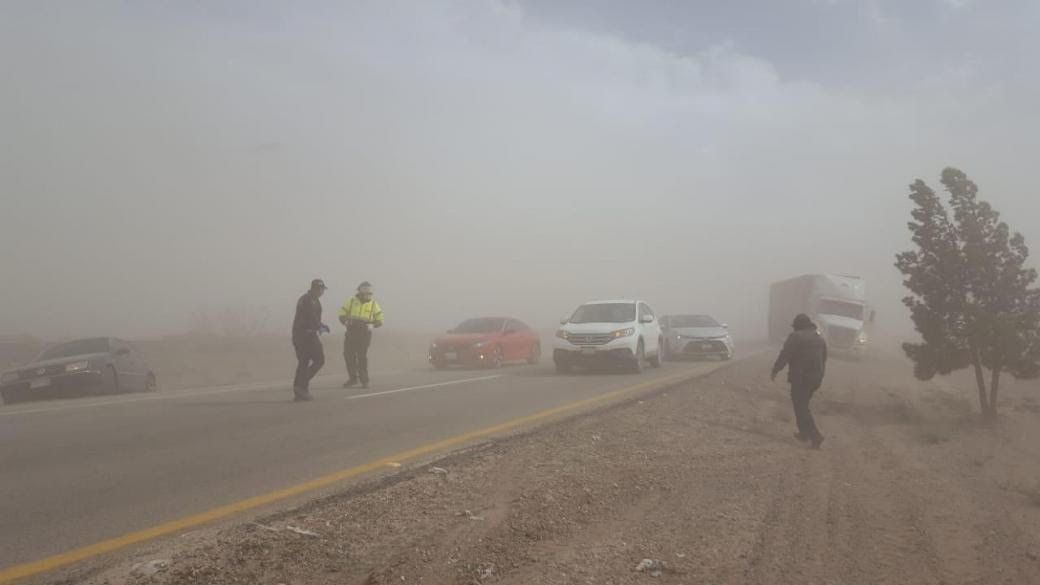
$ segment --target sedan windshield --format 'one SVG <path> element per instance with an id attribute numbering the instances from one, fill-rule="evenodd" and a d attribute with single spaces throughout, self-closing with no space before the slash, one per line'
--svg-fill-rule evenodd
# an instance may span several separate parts
<path id="1" fill-rule="evenodd" d="M 571 323 L 579 324 L 586 323 L 625 323 L 634 321 L 636 312 L 635 303 L 604 303 L 600 304 L 594 304 L 584 305 L 578 308 L 570 320 Z"/>
<path id="2" fill-rule="evenodd" d="M 465 321 L 454 330 L 455 333 L 468 334 L 478 334 L 495 333 L 502 330 L 504 320 L 499 318 L 479 318 Z"/>
<path id="3" fill-rule="evenodd" d="M 107 338 L 94 338 L 73 341 L 57 345 L 48 349 L 41 354 L 39 360 L 55 359 L 60 358 L 99 353 L 105 353 L 110 351 L 109 342 Z"/>
<path id="4" fill-rule="evenodd" d="M 668 317 L 667 323 L 669 327 L 676 328 L 712 328 L 721 326 L 716 320 L 709 316 L 705 315 L 680 315 Z"/>

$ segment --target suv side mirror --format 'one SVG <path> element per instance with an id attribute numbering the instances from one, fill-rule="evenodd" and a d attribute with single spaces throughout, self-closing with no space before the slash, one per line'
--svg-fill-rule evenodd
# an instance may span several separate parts
<path id="1" fill-rule="evenodd" d="M 569 318 L 561 318 L 560 323 L 561 325 L 565 325 L 569 322 Z"/>
<path id="2" fill-rule="evenodd" d="M 721 324 L 722 328 L 728 329 L 729 327 L 729 325 L 725 323 Z"/>
<path id="3" fill-rule="evenodd" d="M 644 324 L 653 323 L 654 321 L 654 317 L 650 315 L 645 315 L 639 319 L 639 322 Z"/>

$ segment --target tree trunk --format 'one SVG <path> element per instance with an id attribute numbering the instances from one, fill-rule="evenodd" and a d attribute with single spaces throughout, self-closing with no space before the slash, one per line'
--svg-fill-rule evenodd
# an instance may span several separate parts
<path id="1" fill-rule="evenodd" d="M 980 405 L 981 412 L 984 417 L 989 416 L 989 404 L 985 380 L 983 370 L 978 352 L 974 343 L 969 341 L 969 347 L 972 364 L 975 374 Z"/>
<path id="2" fill-rule="evenodd" d="M 995 367 L 991 373 L 991 379 L 988 403 L 988 411 L 985 413 L 987 418 L 995 420 L 997 416 L 997 403 L 1001 371 L 1001 367 Z"/>

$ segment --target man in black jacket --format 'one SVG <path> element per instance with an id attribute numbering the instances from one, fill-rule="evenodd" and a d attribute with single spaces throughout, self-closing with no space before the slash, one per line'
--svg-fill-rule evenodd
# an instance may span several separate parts
<path id="1" fill-rule="evenodd" d="M 794 331 L 788 337 L 772 369 L 771 379 L 775 380 L 776 375 L 786 367 L 788 368 L 788 380 L 791 385 L 791 396 L 798 429 L 795 437 L 802 441 L 809 442 L 814 449 L 819 448 L 824 439 L 817 428 L 809 407 L 809 403 L 814 393 L 822 384 L 825 372 L 827 357 L 827 346 L 816 326 L 806 314 L 798 314 L 793 323 Z"/>
<path id="2" fill-rule="evenodd" d="M 325 361 L 323 347 L 319 338 L 320 333 L 329 331 L 328 327 L 321 322 L 322 307 L 319 299 L 327 288 L 322 280 L 316 279 L 311 282 L 310 289 L 298 299 L 292 329 L 292 339 L 298 361 L 293 387 L 295 401 L 311 401 L 312 397 L 309 391 L 309 382 L 323 366 Z"/>

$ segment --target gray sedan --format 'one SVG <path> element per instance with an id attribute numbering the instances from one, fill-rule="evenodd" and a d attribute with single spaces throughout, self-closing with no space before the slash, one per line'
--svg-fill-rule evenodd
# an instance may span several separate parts
<path id="1" fill-rule="evenodd" d="M 717 357 L 724 360 L 732 359 L 735 351 L 734 342 L 726 324 L 720 323 L 709 315 L 692 314 L 668 315 L 661 318 L 666 359 Z"/>

